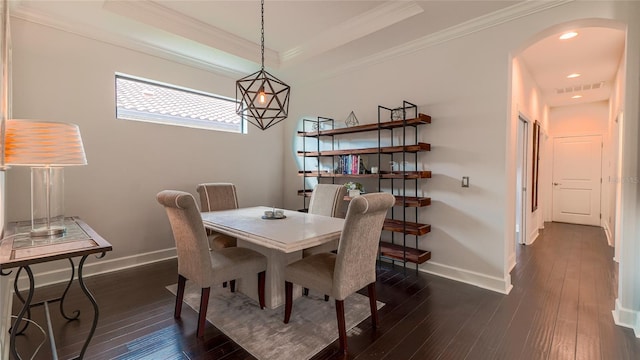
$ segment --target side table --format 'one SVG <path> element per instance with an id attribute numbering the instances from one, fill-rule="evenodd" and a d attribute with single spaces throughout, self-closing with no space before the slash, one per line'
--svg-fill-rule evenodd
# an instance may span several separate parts
<path id="1" fill-rule="evenodd" d="M 13 222 L 8 224 L 6 234 L 0 244 L 0 274 L 6 277 L 13 272 L 6 269 L 18 269 L 15 275 L 14 287 L 16 295 L 23 305 L 11 327 L 10 336 L 10 352 L 15 359 L 20 359 L 15 346 L 15 336 L 24 332 L 28 325 L 26 321 L 22 324 L 26 313 L 28 319 L 32 307 L 43 305 L 45 309 L 48 333 L 53 359 L 57 359 L 57 352 L 50 319 L 48 303 L 59 302 L 61 315 L 69 321 L 79 319 L 80 312 L 76 309 L 73 316 L 67 315 L 64 310 L 64 300 L 75 276 L 75 270 L 74 257 L 81 257 L 77 269 L 78 274 L 77 278 L 82 291 L 92 304 L 94 312 L 93 322 L 87 338 L 77 359 L 83 358 L 96 329 L 99 315 L 99 309 L 94 297 L 84 284 L 83 271 L 84 264 L 89 255 L 95 254 L 99 258 L 104 257 L 107 251 L 112 251 L 112 246 L 85 223 L 77 217 L 70 217 L 63 220 L 67 231 L 59 236 L 45 237 L 30 237 L 31 221 Z M 35 289 L 34 277 L 30 265 L 52 261 L 66 259 L 71 263 L 71 277 L 61 297 L 31 304 Z M 18 290 L 18 280 L 20 273 L 24 270 L 29 278 L 29 289 L 25 299 Z"/>

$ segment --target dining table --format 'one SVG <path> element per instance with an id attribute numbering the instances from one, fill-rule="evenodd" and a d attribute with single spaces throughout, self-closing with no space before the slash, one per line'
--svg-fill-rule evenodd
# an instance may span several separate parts
<path id="1" fill-rule="evenodd" d="M 306 213 L 294 210 L 283 210 L 281 217 L 265 217 L 265 212 L 273 211 L 273 207 L 261 206 L 250 207 L 201 213 L 203 223 L 205 227 L 214 231 L 237 238 L 237 246 L 252 249 L 266 256 L 267 264 L 265 287 L 265 304 L 268 308 L 273 309 L 284 304 L 284 270 L 287 265 L 302 258 L 302 250 L 339 239 L 344 225 L 344 219 Z M 257 283 L 257 277 L 249 277 L 236 280 L 237 290 L 254 299 L 258 300 Z M 294 288 L 294 296 L 300 296 L 301 288 Z"/>

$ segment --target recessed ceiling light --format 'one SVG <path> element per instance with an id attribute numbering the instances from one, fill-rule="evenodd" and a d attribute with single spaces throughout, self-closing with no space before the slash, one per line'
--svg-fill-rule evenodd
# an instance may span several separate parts
<path id="1" fill-rule="evenodd" d="M 570 39 L 577 36 L 579 34 L 576 32 L 570 31 L 572 32 L 567 32 L 563 34 L 558 38 L 561 40 L 565 40 Z"/>
<path id="2" fill-rule="evenodd" d="M 576 95 L 572 96 L 572 99 L 577 99 L 582 98 L 582 95 Z"/>
<path id="3" fill-rule="evenodd" d="M 578 73 L 573 73 L 571 74 L 570 74 L 566 77 L 569 78 L 576 78 L 582 75 Z"/>

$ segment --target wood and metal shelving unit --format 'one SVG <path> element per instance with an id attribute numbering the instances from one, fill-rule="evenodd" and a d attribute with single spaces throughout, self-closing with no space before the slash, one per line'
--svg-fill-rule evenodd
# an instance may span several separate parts
<path id="1" fill-rule="evenodd" d="M 432 253 L 418 248 L 419 238 L 430 232 L 431 225 L 414 222 L 419 218 L 418 210 L 431 204 L 431 198 L 418 195 L 420 181 L 431 178 L 431 171 L 420 170 L 418 155 L 431 149 L 430 144 L 418 141 L 419 126 L 431 123 L 431 116 L 417 112 L 417 105 L 404 101 L 401 108 L 378 107 L 378 122 L 374 123 L 336 129 L 334 120 L 329 118 L 307 119 L 303 120 L 303 129 L 296 134 L 303 139 L 303 148 L 296 154 L 303 158 L 303 165 L 298 175 L 305 178 L 329 179 L 333 184 L 338 178 L 363 179 L 372 178 L 378 180 L 378 192 L 382 189 L 390 189 L 396 197 L 396 203 L 390 212 L 390 216 L 384 223 L 383 230 L 390 232 L 380 244 L 380 260 L 385 259 L 393 264 L 400 263 L 406 271 L 408 264 L 414 264 L 417 272 L 418 265 L 430 259 Z M 333 164 L 334 158 L 349 155 L 377 156 L 377 162 L 379 166 L 386 161 L 403 164 L 403 168 L 385 171 L 348 174 L 320 170 L 320 165 L 324 158 Z M 350 149 L 336 147 L 336 137 L 365 132 L 375 132 L 377 136 L 377 146 Z M 307 208 L 307 200 L 312 191 L 303 180 L 303 189 L 297 192 L 303 199 L 303 209 Z M 313 169 L 307 169 L 307 158 L 317 158 L 317 166 Z M 308 144 L 307 139 L 314 139 L 313 145 Z"/>

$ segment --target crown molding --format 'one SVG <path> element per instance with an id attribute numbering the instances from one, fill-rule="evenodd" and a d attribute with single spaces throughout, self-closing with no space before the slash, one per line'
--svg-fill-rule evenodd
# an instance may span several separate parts
<path id="1" fill-rule="evenodd" d="M 305 43 L 295 47 L 282 53 L 281 60 L 282 68 L 293 65 L 350 42 L 376 32 L 380 30 L 423 12 L 423 8 L 413 1 L 407 2 L 388 1 L 360 15 L 350 19 L 337 26 L 320 33 Z"/>
<path id="2" fill-rule="evenodd" d="M 125 1 L 117 0 L 105 0 L 103 7 L 106 10 L 127 18 L 134 20 L 205 45 L 260 64 L 260 44 L 252 42 L 216 27 L 209 25 L 191 17 L 183 15 L 159 4 L 149 0 Z M 265 47 L 265 65 L 275 68 L 280 68 L 280 63 L 278 53 Z"/>
<path id="3" fill-rule="evenodd" d="M 10 10 L 11 17 L 53 28 L 87 38 L 143 53 L 233 78 L 246 75 L 248 62 L 258 62 L 259 45 L 193 19 L 174 12 L 149 0 L 133 1 L 105 0 L 104 7 L 115 14 L 123 13 L 130 20 L 142 21 L 157 28 L 156 24 L 164 25 L 164 31 L 175 31 L 180 36 L 215 49 L 224 48 L 228 58 L 241 58 L 231 62 L 234 67 L 218 64 L 190 55 L 184 54 L 140 40 L 133 39 L 125 34 L 118 34 L 103 30 L 95 26 L 69 21 L 29 6 L 27 1 L 14 0 Z M 315 79 L 332 77 L 414 52 L 520 18 L 532 14 L 575 1 L 571 0 L 539 1 L 528 0 L 429 35 L 323 72 L 318 72 L 310 76 Z M 423 11 L 415 2 L 390 1 L 351 21 L 347 22 L 336 31 L 331 30 L 322 34 L 308 45 L 299 46 L 286 52 L 281 63 L 288 66 L 324 52 L 384 27 L 375 23 L 385 23 L 389 26 L 403 18 L 407 18 Z M 272 64 L 272 68 L 281 68 L 276 51 L 265 49 L 265 65 Z M 333 44 L 329 41 L 331 36 L 335 37 Z M 350 35 L 345 36 L 342 30 Z"/>
<path id="4" fill-rule="evenodd" d="M 327 78 L 334 77 L 361 68 L 366 67 L 398 57 L 406 55 L 449 41 L 515 20 L 529 15 L 563 5 L 576 0 L 564 0 L 542 1 L 528 0 L 523 2 L 473 19 L 389 49 L 379 52 L 368 57 L 362 58 L 325 72 L 317 74 L 319 78 Z"/>
<path id="5" fill-rule="evenodd" d="M 215 64 L 190 56 L 179 53 L 166 48 L 160 47 L 141 41 L 136 40 L 124 35 L 120 35 L 105 31 L 92 26 L 60 20 L 55 17 L 31 8 L 27 9 L 18 6 L 13 8 L 10 16 L 13 18 L 48 27 L 93 40 L 164 59 L 200 69 L 213 72 L 228 77 L 234 78 L 245 75 L 246 71 Z"/>

